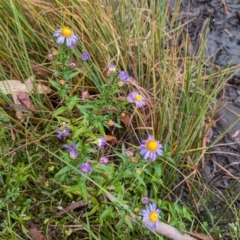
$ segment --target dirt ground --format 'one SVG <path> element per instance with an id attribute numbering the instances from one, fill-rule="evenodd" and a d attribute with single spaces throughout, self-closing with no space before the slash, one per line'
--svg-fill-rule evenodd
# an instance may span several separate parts
<path id="1" fill-rule="evenodd" d="M 215 116 L 216 122 L 210 133 L 208 145 L 213 144 L 205 156 L 205 165 L 202 173 L 205 177 L 208 188 L 218 196 L 222 195 L 224 197 L 235 200 L 231 203 L 238 209 L 240 209 L 240 201 L 239 197 L 240 183 L 240 94 L 240 70 L 234 73 L 226 82 L 225 89 L 218 95 L 219 106 Z M 199 45 L 199 36 L 203 35 L 207 36 L 206 48 L 204 57 L 221 68 L 231 65 L 233 66 L 240 65 L 240 0 L 181 0 L 181 10 L 179 17 L 182 23 L 189 22 L 184 29 L 185 33 L 189 35 L 191 42 L 191 54 L 193 55 L 197 53 Z M 207 199 L 208 207 L 216 217 L 222 211 L 218 211 L 224 206 L 215 199 Z M 175 4 L 180 1 L 174 0 L 170 0 L 170 5 L 174 10 Z M 226 237 L 223 239 L 232 239 Z M 223 133 L 223 137 L 219 138 Z"/>

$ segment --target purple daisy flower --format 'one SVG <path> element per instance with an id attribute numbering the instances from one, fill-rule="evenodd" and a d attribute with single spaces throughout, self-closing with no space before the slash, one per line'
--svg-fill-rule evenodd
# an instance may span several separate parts
<path id="1" fill-rule="evenodd" d="M 91 173 L 92 171 L 92 169 L 89 163 L 85 163 L 81 164 L 78 166 L 81 172 L 85 174 L 86 173 Z"/>
<path id="2" fill-rule="evenodd" d="M 73 60 L 70 60 L 68 64 L 69 68 L 74 69 L 77 67 L 77 61 L 75 59 L 71 59 Z"/>
<path id="3" fill-rule="evenodd" d="M 109 64 L 106 69 L 111 72 L 115 72 L 117 68 L 116 65 Z"/>
<path id="4" fill-rule="evenodd" d="M 76 159 L 78 157 L 78 153 L 76 147 L 77 146 L 73 144 L 71 145 L 64 145 L 64 149 L 65 147 L 68 152 L 69 150 L 70 156 L 72 159 Z"/>
<path id="5" fill-rule="evenodd" d="M 105 165 L 109 163 L 109 158 L 105 156 L 102 156 L 99 161 L 101 164 Z"/>
<path id="6" fill-rule="evenodd" d="M 58 44 L 63 44 L 65 41 L 66 39 L 66 43 L 67 47 L 72 48 L 74 48 L 76 46 L 78 38 L 77 35 L 74 34 L 73 30 L 67 27 L 63 27 L 63 28 L 56 30 L 53 35 L 56 37 L 57 37 L 56 42 Z"/>
<path id="7" fill-rule="evenodd" d="M 146 196 L 145 196 L 141 198 L 141 202 L 144 204 L 148 204 L 150 201 L 148 197 Z"/>
<path id="8" fill-rule="evenodd" d="M 140 155 L 143 156 L 144 159 L 150 159 L 150 161 L 155 161 L 157 157 L 157 155 L 161 156 L 163 155 L 163 151 L 162 148 L 163 148 L 162 144 L 158 143 L 160 142 L 156 140 L 155 139 L 152 135 L 149 135 L 147 139 L 142 141 L 140 145 Z"/>
<path id="9" fill-rule="evenodd" d="M 81 56 L 82 60 L 85 61 L 89 60 L 90 57 L 88 53 L 86 52 L 84 52 Z"/>
<path id="10" fill-rule="evenodd" d="M 88 90 L 82 89 L 80 92 L 80 96 L 83 101 L 89 98 L 90 94 L 89 94 Z"/>
<path id="11" fill-rule="evenodd" d="M 98 141 L 98 147 L 101 149 L 105 147 L 106 143 L 106 138 L 99 138 Z"/>
<path id="12" fill-rule="evenodd" d="M 134 152 L 132 150 L 128 149 L 125 150 L 125 155 L 128 157 L 133 157 L 134 156 Z"/>
<path id="13" fill-rule="evenodd" d="M 65 138 L 70 136 L 70 129 L 65 126 L 61 129 L 63 130 L 58 130 L 57 133 L 57 138 L 60 139 L 65 139 Z"/>
<path id="14" fill-rule="evenodd" d="M 116 66 L 116 65 L 109 64 L 105 69 L 104 72 L 104 76 L 109 77 L 111 73 L 112 72 L 116 72 L 117 67 Z"/>
<path id="15" fill-rule="evenodd" d="M 129 81 L 129 76 L 127 72 L 123 71 L 121 71 L 118 76 L 119 78 L 120 79 L 125 82 Z"/>
<path id="16" fill-rule="evenodd" d="M 135 104 L 137 108 L 142 108 L 145 104 L 146 106 L 146 101 L 145 97 L 138 93 L 139 92 L 134 91 L 130 93 L 127 98 L 130 103 L 134 103 Z"/>
<path id="17" fill-rule="evenodd" d="M 151 228 L 149 229 L 154 229 L 156 228 L 156 224 L 160 222 L 159 218 L 161 217 L 159 215 L 161 211 L 160 209 L 157 209 L 156 204 L 148 204 L 145 209 L 141 211 L 141 216 L 142 214 L 144 224 L 145 226 Z"/>

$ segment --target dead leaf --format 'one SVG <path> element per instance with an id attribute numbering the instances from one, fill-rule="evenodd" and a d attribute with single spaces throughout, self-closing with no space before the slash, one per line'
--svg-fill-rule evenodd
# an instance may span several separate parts
<path id="1" fill-rule="evenodd" d="M 121 121 L 126 125 L 124 126 L 129 126 L 130 124 L 130 116 L 128 114 L 124 113 L 125 114 L 121 114 Z"/>
<path id="2" fill-rule="evenodd" d="M 21 122 L 23 122 L 25 121 L 25 117 L 24 117 L 22 112 L 24 111 L 29 113 L 30 114 L 32 113 L 28 110 L 34 110 L 34 106 L 30 104 L 30 108 L 28 107 L 29 103 L 27 102 L 27 98 L 29 98 L 28 95 L 26 98 L 25 94 L 27 95 L 27 93 L 17 93 L 13 93 L 12 95 L 13 101 L 16 107 L 17 107 L 16 114 L 17 119 Z M 22 101 L 26 103 L 27 105 L 24 104 L 19 100 L 21 99 L 22 97 Z M 20 94 L 20 99 L 18 98 L 19 94 Z M 29 100 L 30 102 L 30 99 Z"/>
<path id="3" fill-rule="evenodd" d="M 28 108 L 30 109 L 32 104 L 31 101 L 31 100 L 26 92 L 21 92 L 17 94 L 17 96 L 18 100 Z"/>
<path id="4" fill-rule="evenodd" d="M 0 81 L 0 91 L 4 94 L 11 94 L 13 99 L 13 101 L 16 106 L 18 110 L 16 112 L 16 116 L 19 121 L 22 122 L 25 120 L 24 116 L 22 115 L 22 111 L 27 111 L 36 109 L 35 108 L 33 104 L 32 104 L 28 94 L 29 93 L 35 90 L 40 94 L 46 94 L 51 92 L 51 89 L 44 85 L 36 82 L 34 76 L 30 76 L 23 84 L 21 81 L 17 80 L 6 80 Z"/>
<path id="5" fill-rule="evenodd" d="M 52 239 L 48 238 L 39 231 L 36 226 L 32 221 L 28 221 L 27 223 L 30 228 L 29 233 L 29 234 L 32 238 L 34 240 L 50 240 Z"/>
<path id="6" fill-rule="evenodd" d="M 116 137 L 110 135 L 106 135 L 106 141 L 109 142 L 117 139 L 116 138 Z"/>
<path id="7" fill-rule="evenodd" d="M 240 130 L 235 131 L 233 134 L 232 132 L 232 136 L 230 137 L 235 138 L 239 135 Z"/>
<path id="8" fill-rule="evenodd" d="M 0 81 L 0 90 L 5 94 L 10 94 L 22 92 L 26 92 L 29 93 L 33 91 L 35 86 L 36 86 L 36 91 L 40 94 L 46 94 L 51 92 L 51 89 L 44 85 L 40 83 L 36 83 L 34 84 L 35 79 L 34 76 L 30 76 L 23 84 L 21 81 L 17 80 L 6 80 Z"/>
<path id="9" fill-rule="evenodd" d="M 69 206 L 68 206 L 63 210 L 58 213 L 58 215 L 62 215 L 70 211 L 80 207 L 88 205 L 88 202 L 86 202 L 82 200 L 79 200 L 81 201 L 71 203 Z"/>
<path id="10" fill-rule="evenodd" d="M 25 119 L 21 112 L 20 111 L 16 111 L 16 117 L 21 123 L 25 121 Z"/>

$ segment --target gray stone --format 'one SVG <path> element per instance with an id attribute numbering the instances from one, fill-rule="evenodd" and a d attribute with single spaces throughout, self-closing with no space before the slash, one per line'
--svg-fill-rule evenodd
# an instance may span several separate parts
<path id="1" fill-rule="evenodd" d="M 228 130 L 229 134 L 230 132 L 234 135 L 232 136 L 238 136 L 238 130 L 240 133 L 240 108 L 235 106 L 234 105 L 230 103 L 226 103 L 223 107 L 219 109 L 215 115 L 216 123 L 217 127 L 222 131 L 224 131 Z"/>

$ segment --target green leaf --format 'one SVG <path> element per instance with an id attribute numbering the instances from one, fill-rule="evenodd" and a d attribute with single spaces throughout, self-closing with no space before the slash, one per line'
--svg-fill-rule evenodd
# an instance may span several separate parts
<path id="1" fill-rule="evenodd" d="M 113 216 L 113 212 L 114 208 L 111 206 L 108 207 L 108 208 L 104 210 L 104 212 L 100 215 L 100 219 L 102 220 L 107 217 L 109 216 Z"/>
<path id="2" fill-rule="evenodd" d="M 99 205 L 95 205 L 92 209 L 88 214 L 88 216 L 92 215 L 93 214 L 99 209 Z"/>
<path id="3" fill-rule="evenodd" d="M 141 177 L 137 174 L 134 174 L 134 175 L 142 185 L 146 187 L 145 183 Z"/>
<path id="4" fill-rule="evenodd" d="M 98 199 L 93 196 L 91 198 L 91 202 L 96 205 L 99 205 L 99 203 Z"/>
<path id="5" fill-rule="evenodd" d="M 84 201 L 87 201 L 87 191 L 85 182 L 85 178 L 83 181 L 82 179 L 79 183 L 79 187 L 82 193 L 82 198 L 83 196 Z"/>
<path id="6" fill-rule="evenodd" d="M 56 88 L 57 89 L 61 88 L 60 87 L 58 82 L 51 80 L 49 80 L 52 86 Z"/>
<path id="7" fill-rule="evenodd" d="M 159 166 L 155 167 L 155 172 L 154 176 L 157 178 L 160 178 L 162 174 L 162 170 L 161 165 L 157 165 Z"/>
<path id="8" fill-rule="evenodd" d="M 71 112 L 73 108 L 76 104 L 79 99 L 78 96 L 75 96 L 71 98 L 67 105 L 67 108 L 69 112 Z"/>
<path id="9" fill-rule="evenodd" d="M 85 135 L 84 136 L 86 135 L 84 134 L 86 131 L 86 129 L 85 128 L 81 128 L 79 129 L 74 133 L 73 138 L 73 139 L 77 138 L 81 135 Z"/>
<path id="10" fill-rule="evenodd" d="M 115 188 L 117 192 L 121 195 L 125 194 L 124 193 L 124 187 L 118 182 L 117 181 L 114 185 Z"/>
<path id="11" fill-rule="evenodd" d="M 66 123 L 70 122 L 70 119 L 62 116 L 57 116 L 56 118 L 61 122 L 66 122 Z"/>
<path id="12" fill-rule="evenodd" d="M 133 227 L 132 222 L 129 218 L 128 220 L 125 220 L 125 222 L 130 228 L 131 229 L 133 230 Z"/>
<path id="13" fill-rule="evenodd" d="M 55 175 L 56 177 L 67 173 L 69 171 L 73 169 L 68 166 L 66 166 L 64 167 Z"/>
<path id="14" fill-rule="evenodd" d="M 70 187 L 62 186 L 67 189 L 64 190 L 64 193 L 68 195 L 69 194 L 75 194 L 73 195 L 81 196 L 82 194 L 82 192 L 80 188 L 79 189 L 79 185 L 75 185 Z"/>
<path id="15" fill-rule="evenodd" d="M 65 79 L 66 81 L 78 75 L 79 73 L 79 71 L 75 72 L 74 72 L 68 75 Z"/>
<path id="16" fill-rule="evenodd" d="M 175 162 L 170 156 L 166 155 L 164 157 L 167 161 L 173 163 L 171 164 L 175 165 Z"/>
<path id="17" fill-rule="evenodd" d="M 98 125 L 98 131 L 99 131 L 101 135 L 105 136 L 105 132 L 104 127 L 100 122 Z"/>
<path id="18" fill-rule="evenodd" d="M 57 110 L 53 112 L 52 116 L 55 117 L 59 115 L 67 110 L 67 107 L 65 106 L 63 106 L 57 109 Z"/>

